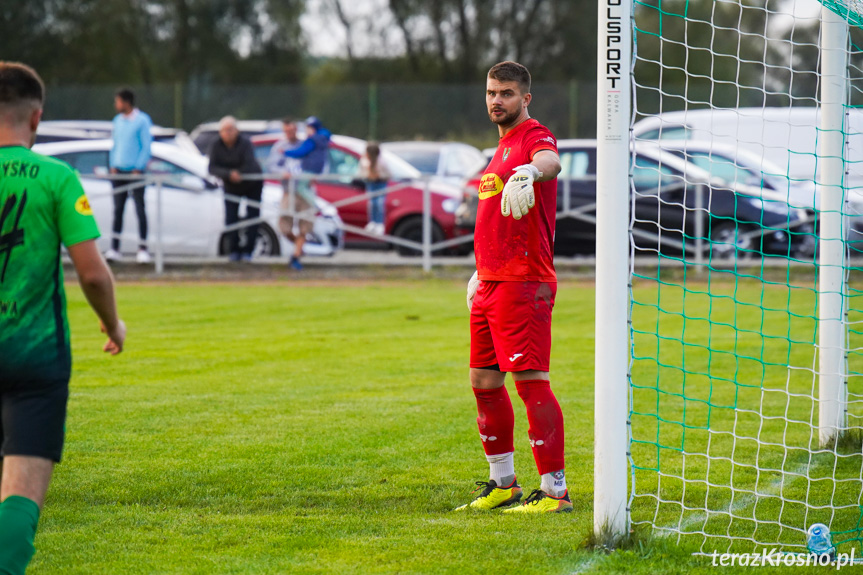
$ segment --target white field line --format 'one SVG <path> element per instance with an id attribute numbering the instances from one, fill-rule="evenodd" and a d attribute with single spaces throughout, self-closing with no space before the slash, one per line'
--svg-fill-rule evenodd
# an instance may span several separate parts
<path id="1" fill-rule="evenodd" d="M 580 575 L 591 572 L 595 566 L 597 566 L 605 557 L 605 555 L 600 556 L 598 555 L 593 555 L 588 557 L 584 560 L 577 566 L 576 570 L 572 571 L 570 575 Z"/>
<path id="2" fill-rule="evenodd" d="M 708 516 L 706 512 L 699 512 L 680 524 L 679 527 L 673 526 L 664 527 L 660 528 L 660 536 L 666 537 L 674 535 L 675 531 L 679 533 L 686 532 L 696 524 L 704 522 Z M 775 480 L 768 485 L 766 489 L 766 494 L 771 495 L 777 495 L 780 491 L 785 481 L 785 477 L 790 475 L 791 477 L 789 484 L 794 482 L 798 478 L 803 475 L 804 471 L 809 467 L 809 463 L 801 463 L 792 471 Z M 747 507 L 756 503 L 756 497 L 748 493 L 743 496 L 736 499 L 735 503 L 728 508 L 728 511 L 733 517 L 735 512 Z"/>

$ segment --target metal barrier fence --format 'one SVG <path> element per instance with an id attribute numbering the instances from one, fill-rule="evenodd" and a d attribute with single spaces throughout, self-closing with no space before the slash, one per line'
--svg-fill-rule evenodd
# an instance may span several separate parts
<path id="1" fill-rule="evenodd" d="M 268 180 L 270 197 L 264 197 L 258 202 L 242 196 L 219 193 L 209 200 L 224 207 L 224 202 L 236 202 L 260 208 L 260 216 L 253 219 L 243 219 L 229 226 L 224 224 L 224 216 L 211 228 L 217 248 L 213 256 L 219 256 L 218 248 L 226 234 L 260 224 L 265 224 L 279 235 L 279 219 L 285 217 L 291 218 L 296 227 L 301 220 L 312 221 L 325 216 L 319 206 L 297 210 L 295 200 L 299 183 L 307 181 L 313 183 L 337 182 L 344 185 L 346 180 L 337 176 L 296 175 L 285 181 L 284 186 L 274 186 L 273 182 L 281 180 L 282 174 L 264 174 L 260 175 L 245 175 L 244 180 Z M 433 268 L 435 253 L 473 242 L 474 234 L 470 233 L 434 241 L 433 228 L 436 224 L 433 217 L 431 179 L 425 176 L 421 181 L 422 228 L 421 241 L 416 241 L 391 234 L 382 234 L 335 219 L 329 220 L 338 227 L 339 235 L 347 233 L 388 244 L 391 248 L 400 246 L 418 252 L 422 269 L 427 272 Z M 135 181 L 112 189 L 110 195 L 122 194 L 142 184 L 152 189 L 149 200 L 155 200 L 154 238 L 147 244 L 152 247 L 156 273 L 163 274 L 165 263 L 165 196 L 169 193 L 202 193 L 199 188 L 189 185 L 172 174 L 144 174 L 139 176 L 121 175 L 85 176 L 85 179 Z M 695 264 L 703 264 L 715 245 L 707 236 L 705 227 L 709 216 L 706 200 L 710 191 L 704 186 L 695 186 L 694 228 L 690 240 L 684 241 L 674 238 L 662 237 L 662 245 L 692 256 Z M 570 218 L 593 228 L 596 223 L 596 201 L 572 206 L 572 186 L 595 181 L 595 177 L 561 180 L 561 196 L 556 219 L 560 220 Z M 355 203 L 368 204 L 372 198 L 383 196 L 411 187 L 417 188 L 416 182 L 397 182 L 371 193 L 358 193 L 354 196 L 326 203 L 335 211 Z M 657 234 L 634 228 L 632 232 L 634 240 L 641 239 L 647 242 L 657 242 Z M 756 238 L 762 235 L 775 232 L 778 228 L 761 228 L 745 232 L 740 236 Z M 175 242 L 190 240 L 192 236 L 174 232 L 172 236 Z M 657 190 L 657 195 L 678 190 L 679 185 Z M 793 226 L 808 225 L 814 222 L 814 218 L 794 222 Z M 132 235 L 115 235 L 112 231 L 111 238 L 130 240 Z M 100 194 L 94 195 L 89 190 L 90 202 L 99 201 Z M 340 239 L 331 248 L 336 251 L 344 246 Z M 282 193 L 288 194 L 287 206 L 281 205 Z M 201 214 L 189 213 L 187 217 L 192 218 Z M 271 197 L 278 187 L 278 198 Z M 104 229 L 110 222 L 99 222 Z"/>
<path id="2" fill-rule="evenodd" d="M 133 189 L 143 186 L 150 189 L 144 202 L 155 201 L 155 208 L 152 240 L 148 237 L 147 244 L 153 253 L 156 274 L 163 274 L 165 265 L 165 196 L 169 193 L 202 193 L 199 188 L 188 184 L 171 174 L 144 174 L 86 175 L 83 180 L 126 181 L 131 182 L 113 187 L 109 194 L 87 191 L 91 205 L 100 201 L 107 195 L 127 194 Z M 254 225 L 265 224 L 279 234 L 278 220 L 284 217 L 292 218 L 295 228 L 301 220 L 313 221 L 321 215 L 318 205 L 297 211 L 295 199 L 299 182 L 306 181 L 311 183 L 332 182 L 344 183 L 343 179 L 336 176 L 316 176 L 304 174 L 293 176 L 285 182 L 284 193 L 289 194 L 288 206 L 283 206 L 272 197 L 256 201 L 243 196 L 220 193 L 208 201 L 215 203 L 234 202 L 260 208 L 260 216 L 252 219 L 242 219 L 233 225 L 225 225 L 223 216 L 217 227 L 213 227 L 212 232 L 216 239 L 216 246 L 220 246 L 225 235 L 234 231 L 239 231 Z M 473 241 L 472 233 L 435 242 L 432 236 L 433 224 L 431 178 L 422 177 L 422 238 L 419 242 L 389 234 L 378 234 L 361 227 L 338 221 L 339 234 L 350 233 L 389 244 L 415 250 L 421 254 L 420 262 L 424 271 L 430 271 L 433 264 L 433 253 Z M 360 194 L 333 202 L 326 202 L 335 210 L 356 203 L 368 203 L 371 198 L 386 195 L 406 188 L 409 183 L 397 182 L 378 191 Z M 111 239 L 141 241 L 129 231 L 105 234 L 103 229 L 112 229 L 109 221 L 102 221 L 103 235 Z M 282 178 L 281 174 L 247 175 L 244 180 L 263 180 L 271 182 Z M 194 237 L 179 230 L 171 235 L 179 242 Z M 339 242 L 333 249 L 340 249 L 344 246 Z M 190 219 L 201 214 L 189 213 Z M 218 248 L 214 255 L 219 255 Z"/>

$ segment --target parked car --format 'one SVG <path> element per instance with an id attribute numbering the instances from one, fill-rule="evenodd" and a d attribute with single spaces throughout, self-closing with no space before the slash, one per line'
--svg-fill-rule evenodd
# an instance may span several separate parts
<path id="1" fill-rule="evenodd" d="M 742 183 L 730 183 L 687 161 L 678 155 L 661 148 L 655 143 L 637 142 L 634 147 L 635 156 L 631 185 L 635 194 L 634 239 L 637 249 L 679 254 L 684 242 L 692 247 L 699 223 L 714 257 L 729 257 L 736 253 L 790 254 L 808 257 L 815 251 L 811 211 L 789 206 L 783 194 Z M 594 253 L 596 238 L 595 220 L 596 198 L 596 140 L 559 140 L 558 145 L 562 169 L 558 179 L 558 215 L 555 239 L 555 254 Z M 472 228 L 471 216 L 475 219 L 475 199 L 480 174 L 467 185 L 465 193 L 470 199 L 459 208 L 460 226 Z M 703 190 L 701 210 L 698 210 L 698 188 Z"/>
<path id="2" fill-rule="evenodd" d="M 397 186 L 385 196 L 385 233 L 404 239 L 418 242 L 422 241 L 423 188 L 427 181 L 431 194 L 432 242 L 438 242 L 471 233 L 456 228 L 454 213 L 461 199 L 461 188 L 446 183 L 425 180 L 418 170 L 394 154 L 384 150 L 382 155 L 392 175 L 389 186 Z M 369 216 L 364 184 L 358 179 L 360 158 L 364 152 L 367 144 L 364 140 L 342 135 L 333 135 L 330 144 L 327 164 L 323 177 L 317 184 L 318 196 L 336 205 L 343 222 L 362 229 L 368 222 Z M 281 135 L 256 135 L 252 139 L 259 161 L 264 164 L 273 145 Z M 345 237 L 347 247 L 379 247 L 388 245 L 382 241 L 349 232 Z M 449 250 L 450 253 L 469 253 L 472 245 L 462 244 Z M 403 255 L 417 255 L 417 250 L 402 246 L 395 247 Z"/>
<path id="3" fill-rule="evenodd" d="M 658 143 L 663 149 L 670 150 L 714 175 L 730 181 L 735 179 L 766 189 L 774 190 L 787 197 L 791 206 L 803 208 L 816 214 L 820 211 L 820 192 L 812 179 L 796 180 L 786 175 L 784 169 L 764 159 L 760 155 L 743 148 L 708 141 L 690 140 L 662 140 Z M 846 233 L 846 240 L 855 254 L 863 250 L 863 190 L 854 187 L 846 189 L 847 201 L 846 213 L 849 217 Z"/>
<path id="4" fill-rule="evenodd" d="M 794 106 L 790 107 L 745 107 L 734 109 L 704 109 L 671 111 L 643 118 L 633 125 L 633 135 L 636 140 L 698 140 L 730 145 L 748 150 L 780 167 L 781 172 L 796 180 L 815 180 L 818 168 L 817 149 L 821 108 L 813 106 Z M 863 110 L 853 106 L 846 108 L 844 133 L 846 157 L 850 160 L 846 163 L 846 181 L 851 188 L 863 187 L 863 163 L 853 160 L 863 155 Z"/>
<path id="5" fill-rule="evenodd" d="M 224 227 L 224 191 L 219 181 L 208 174 L 208 160 L 199 154 L 186 152 L 170 144 L 155 142 L 151 146 L 152 157 L 147 169 L 148 174 L 164 176 L 161 211 L 163 250 L 166 255 L 216 256 L 227 254 Z M 102 139 L 36 144 L 33 151 L 65 161 L 78 171 L 102 234 L 99 243 L 100 250 L 108 250 L 113 214 L 112 185 L 108 178 L 108 156 L 113 141 Z M 262 198 L 261 215 L 263 222 L 259 227 L 254 254 L 258 256 L 277 256 L 291 253 L 294 247 L 277 231 L 282 191 L 281 186 L 265 182 Z M 308 255 L 331 255 L 343 246 L 342 222 L 334 208 L 322 199 L 317 205 L 318 211 L 313 230 L 304 247 Z M 125 212 L 123 248 L 131 254 L 137 248 L 137 222 L 134 208 L 128 205 Z M 157 238 L 157 185 L 151 184 L 146 189 L 146 203 L 150 229 L 151 247 Z"/>
<path id="6" fill-rule="evenodd" d="M 479 149 L 464 143 L 456 142 L 441 142 L 404 141 L 400 142 L 386 142 L 381 145 L 382 149 L 393 153 L 406 161 L 416 168 L 424 175 L 431 176 L 455 185 L 462 185 L 467 178 L 488 164 L 488 160 Z"/>
<path id="7" fill-rule="evenodd" d="M 758 154 L 741 147 L 701 140 L 668 140 L 662 139 L 656 144 L 662 149 L 673 153 L 708 172 L 711 176 L 720 178 L 732 183 L 739 183 L 758 188 L 774 191 L 786 197 L 789 204 L 795 207 L 811 210 L 817 210 L 820 196 L 813 180 L 796 180 L 788 176 L 784 170 Z"/>
<path id="8" fill-rule="evenodd" d="M 237 120 L 237 127 L 240 133 L 248 137 L 263 134 L 280 134 L 282 131 L 282 124 L 281 120 Z M 198 150 L 204 155 L 208 154 L 211 145 L 214 140 L 218 138 L 219 121 L 201 123 L 191 131 L 190 136 Z M 302 123 L 298 123 L 298 126 L 302 127 Z M 304 128 L 299 132 L 304 133 Z"/>
<path id="9" fill-rule="evenodd" d="M 112 121 L 88 120 L 51 120 L 41 122 L 37 128 L 36 143 L 46 143 L 64 141 L 88 139 L 104 139 L 111 138 L 113 129 Z M 198 152 L 189 135 L 183 130 L 156 125 L 151 128 L 152 141 L 174 144 L 187 151 Z"/>

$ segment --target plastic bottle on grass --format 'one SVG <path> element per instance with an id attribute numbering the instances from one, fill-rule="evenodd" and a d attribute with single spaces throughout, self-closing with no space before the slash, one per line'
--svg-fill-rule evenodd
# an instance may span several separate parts
<path id="1" fill-rule="evenodd" d="M 817 556 L 829 555 L 832 561 L 835 557 L 835 547 L 833 546 L 831 534 L 829 528 L 825 525 L 821 523 L 817 523 L 810 526 L 807 531 L 807 547 L 809 552 Z"/>

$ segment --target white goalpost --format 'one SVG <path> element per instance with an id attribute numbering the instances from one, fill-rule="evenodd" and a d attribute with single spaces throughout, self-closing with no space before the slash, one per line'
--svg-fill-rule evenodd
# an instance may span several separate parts
<path id="1" fill-rule="evenodd" d="M 844 122 L 847 88 L 846 76 L 847 66 L 848 23 L 825 6 L 821 12 L 821 52 L 822 56 L 820 138 L 817 154 L 821 165 L 817 185 L 821 200 L 820 267 L 818 280 L 819 310 L 819 439 L 822 447 L 835 440 L 845 425 L 844 357 L 845 337 L 844 317 L 845 247 L 842 236 L 844 207 Z"/>
<path id="2" fill-rule="evenodd" d="M 673 538 L 696 553 L 756 551 L 771 546 L 785 553 L 807 552 L 807 529 L 818 522 L 829 526 L 836 551 L 863 550 L 863 296 L 863 38 L 863 3 L 856 0 L 638 0 L 599 0 L 597 103 L 597 185 L 594 530 L 598 541 L 612 545 L 638 529 Z"/>
<path id="3" fill-rule="evenodd" d="M 628 532 L 627 486 L 628 478 L 627 464 L 628 370 L 628 297 L 629 221 L 622 215 L 628 212 L 629 200 L 627 171 L 620 168 L 629 164 L 631 29 L 631 3 L 627 0 L 600 0 L 598 29 L 601 40 L 598 49 L 597 142 L 597 204 L 596 281 L 595 432 L 594 528 L 597 536 L 610 542 Z"/>

